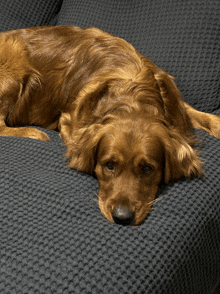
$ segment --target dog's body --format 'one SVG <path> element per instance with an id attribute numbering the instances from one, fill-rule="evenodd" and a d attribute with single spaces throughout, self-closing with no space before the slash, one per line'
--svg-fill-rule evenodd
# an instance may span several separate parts
<path id="1" fill-rule="evenodd" d="M 161 182 L 167 183 L 183 177 L 199 176 L 203 173 L 200 160 L 194 148 L 194 139 L 191 129 L 196 128 L 202 129 L 220 139 L 220 117 L 200 112 L 196 110 L 183 101 L 172 77 L 134 49 L 132 45 L 121 39 L 94 28 L 81 29 L 73 26 L 60 26 L 56 27 L 39 27 L 0 33 L 0 135 L 28 137 L 47 141 L 49 139 L 45 133 L 35 128 L 26 126 L 35 125 L 51 129 L 59 129 L 61 137 L 67 148 L 67 155 L 70 167 L 91 174 L 96 174 L 100 185 L 99 204 L 101 211 L 108 220 L 116 223 L 137 225 L 143 221 L 150 209 Z"/>

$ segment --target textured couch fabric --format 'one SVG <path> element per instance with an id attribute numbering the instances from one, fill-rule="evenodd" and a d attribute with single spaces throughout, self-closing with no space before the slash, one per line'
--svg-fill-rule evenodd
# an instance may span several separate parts
<path id="1" fill-rule="evenodd" d="M 57 132 L 46 130 L 51 140 L 49 143 L 30 139 L 9 137 L 0 137 L 0 294 L 36 293 L 49 294 L 55 293 L 94 294 L 205 294 L 212 293 L 220 277 L 220 140 L 208 135 L 201 131 L 196 131 L 202 142 L 198 147 L 204 162 L 205 175 L 197 179 L 181 181 L 162 187 L 158 200 L 142 225 L 135 227 L 125 227 L 109 223 L 102 215 L 97 204 L 98 183 L 95 178 L 68 168 L 63 157 L 65 149 Z M 219 68 L 220 2 L 195 0 L 189 1 L 158 1 L 122 1 L 114 0 L 74 1 L 70 0 L 58 1 L 7 1 L 0 2 L 0 30 L 7 30 L 36 25 L 59 24 L 72 24 L 84 27 L 92 25 L 124 38 L 129 41 L 141 52 L 178 79 L 177 83 L 185 99 L 199 109 L 220 115 Z"/>
<path id="2" fill-rule="evenodd" d="M 60 9 L 61 3 L 62 5 L 62 0 L 30 0 L 32 1 L 26 0 L 1 0 L 0 5 L 0 29 L 1 31 L 21 28 L 42 25 L 55 24 L 56 22 L 57 15 Z"/>

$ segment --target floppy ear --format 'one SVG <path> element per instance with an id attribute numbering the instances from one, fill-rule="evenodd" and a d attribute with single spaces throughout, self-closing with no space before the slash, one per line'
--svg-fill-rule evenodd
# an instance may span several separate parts
<path id="1" fill-rule="evenodd" d="M 106 127 L 99 123 L 95 123 L 97 120 L 94 113 L 98 103 L 108 91 L 108 85 L 103 77 L 103 80 L 97 79 L 92 81 L 84 86 L 84 88 L 80 91 L 74 104 L 74 109 L 69 113 L 62 113 L 59 122 L 60 136 L 67 148 L 66 156 L 70 159 L 68 166 L 75 169 L 89 174 L 93 174 L 96 163 L 96 151 L 100 140 Z"/>
<path id="2" fill-rule="evenodd" d="M 67 143 L 67 151 L 66 156 L 70 158 L 69 167 L 89 174 L 93 174 L 95 169 L 96 161 L 96 156 L 98 145 L 102 135 L 100 132 L 101 125 L 94 124 L 86 128 L 83 128 L 77 131 L 73 136 L 73 140 Z"/>
<path id="3" fill-rule="evenodd" d="M 107 125 L 97 124 L 93 124 L 80 128 L 74 128 L 72 119 L 70 113 L 63 113 L 60 119 L 60 136 L 66 146 L 67 150 L 65 156 L 69 158 L 69 162 L 68 167 L 93 175 L 96 163 L 96 157 L 99 143 L 104 134 L 109 131 L 107 130 L 108 126 Z"/>
<path id="4" fill-rule="evenodd" d="M 154 76 L 156 80 L 160 90 L 160 93 L 164 103 L 165 115 L 167 120 L 171 125 L 176 126 L 184 132 L 188 130 L 188 128 L 192 126 L 189 118 L 187 114 L 185 109 L 184 102 L 182 99 L 181 94 L 176 85 L 174 81 L 176 79 L 175 78 L 171 76 L 165 71 L 161 69 L 157 68 L 155 69 L 154 70 Z"/>
<path id="5" fill-rule="evenodd" d="M 170 133 L 170 137 L 164 140 L 165 154 L 165 160 L 164 179 L 165 183 L 171 182 L 181 178 L 193 177 L 202 175 L 202 169 L 201 162 L 199 158 L 195 149 L 188 143 L 186 138 L 179 134 L 174 129 Z"/>

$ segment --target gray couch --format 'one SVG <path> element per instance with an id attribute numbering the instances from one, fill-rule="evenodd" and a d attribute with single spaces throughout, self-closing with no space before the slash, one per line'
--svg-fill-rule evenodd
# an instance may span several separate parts
<path id="1" fill-rule="evenodd" d="M 63 158 L 65 150 L 57 132 L 45 130 L 51 139 L 49 143 L 24 138 L 0 137 L 0 293 L 5 294 L 57 293 L 96 294 L 208 294 L 213 292 L 220 279 L 220 140 L 210 136 L 201 131 L 195 131 L 203 142 L 198 147 L 204 162 L 205 175 L 200 178 L 184 180 L 162 187 L 159 195 L 159 199 L 142 225 L 135 227 L 114 225 L 107 221 L 100 212 L 97 202 L 98 184 L 95 178 L 68 168 Z M 200 110 L 220 114 L 220 1 L 183 0 L 119 0 L 63 0 L 1 0 L 0 5 L 0 31 L 40 25 L 49 25 L 73 24 L 81 27 L 95 26 L 126 39 L 151 60 L 177 78 L 177 84 L 185 100 Z"/>

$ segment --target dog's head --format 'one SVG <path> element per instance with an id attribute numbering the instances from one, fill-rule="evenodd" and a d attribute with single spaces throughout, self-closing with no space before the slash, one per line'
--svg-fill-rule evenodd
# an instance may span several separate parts
<path id="1" fill-rule="evenodd" d="M 81 130 L 77 140 L 67 144 L 67 156 L 70 157 L 70 167 L 90 174 L 96 174 L 100 186 L 99 193 L 99 206 L 102 213 L 109 221 L 120 224 L 127 224 L 136 225 L 142 222 L 148 213 L 156 197 L 159 187 L 162 182 L 167 183 L 184 177 L 188 177 L 200 175 L 202 171 L 199 159 L 195 150 L 190 145 L 187 138 L 180 134 L 174 129 L 170 128 L 161 120 L 153 117 L 146 119 L 143 114 L 137 117 L 131 114 L 127 115 L 110 115 L 103 124 L 93 124 Z"/>

